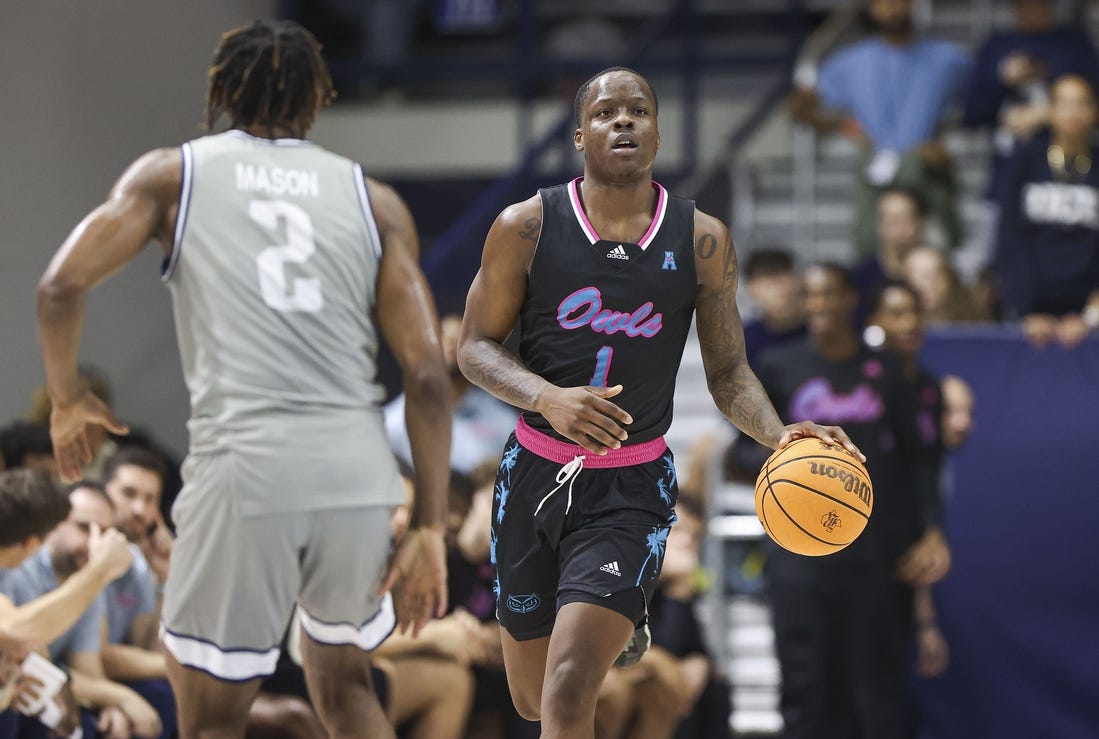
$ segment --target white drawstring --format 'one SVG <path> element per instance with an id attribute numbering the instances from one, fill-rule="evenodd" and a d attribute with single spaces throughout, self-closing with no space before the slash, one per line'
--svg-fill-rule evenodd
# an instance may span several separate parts
<path id="1" fill-rule="evenodd" d="M 546 501 L 563 486 L 568 482 L 568 499 L 565 513 L 567 514 L 571 508 L 573 483 L 581 470 L 583 469 L 584 459 L 584 455 L 578 455 L 560 469 L 556 476 L 557 486 L 541 499 L 533 515 L 537 515 Z"/>

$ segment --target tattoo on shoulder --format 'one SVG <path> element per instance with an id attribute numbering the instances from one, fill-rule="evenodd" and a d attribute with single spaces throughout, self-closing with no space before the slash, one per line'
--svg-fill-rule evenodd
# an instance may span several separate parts
<path id="1" fill-rule="evenodd" d="M 735 250 L 731 237 L 727 235 L 723 245 L 719 247 L 718 238 L 714 233 L 706 232 L 697 238 L 695 248 L 697 257 L 702 260 L 709 260 L 717 257 L 721 259 L 722 265 L 722 272 L 725 283 L 736 279 L 737 264 Z"/>
<path id="2" fill-rule="evenodd" d="M 536 243 L 540 234 L 541 223 L 541 219 L 536 217 L 531 217 L 524 222 L 523 226 L 523 230 L 520 230 L 519 234 L 522 239 L 528 240 Z"/>

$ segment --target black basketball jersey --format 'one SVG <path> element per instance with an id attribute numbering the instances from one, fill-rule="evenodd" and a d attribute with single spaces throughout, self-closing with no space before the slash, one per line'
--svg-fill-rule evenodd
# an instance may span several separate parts
<path id="1" fill-rule="evenodd" d="M 670 426 L 675 380 L 693 315 L 697 283 L 693 252 L 694 203 L 671 195 L 656 182 L 657 204 L 651 225 L 638 244 L 601 240 L 580 205 L 579 178 L 570 183 L 540 190 L 543 218 L 540 237 L 530 271 L 527 293 L 520 312 L 521 326 L 520 356 L 527 367 L 558 387 L 623 385 L 623 391 L 611 400 L 633 416 L 626 445 L 648 441 L 663 435 Z M 527 423 L 539 430 L 561 439 L 540 414 L 526 413 Z"/>

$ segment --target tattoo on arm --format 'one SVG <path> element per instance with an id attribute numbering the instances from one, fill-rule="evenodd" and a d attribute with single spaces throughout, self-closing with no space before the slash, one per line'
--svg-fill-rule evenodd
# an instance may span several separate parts
<path id="1" fill-rule="evenodd" d="M 696 255 L 704 268 L 720 270 L 722 278 L 720 288 L 701 286 L 696 304 L 698 334 L 710 391 L 720 411 L 740 429 L 764 445 L 773 447 L 781 434 L 783 425 L 757 378 L 748 365 L 745 354 L 743 329 L 736 303 L 737 263 L 732 239 L 727 236 L 720 248 L 714 233 L 704 233 L 696 241 Z"/>
<path id="2" fill-rule="evenodd" d="M 487 339 L 481 339 L 470 346 L 466 353 L 463 370 L 469 380 L 501 400 L 521 409 L 533 411 L 541 395 L 548 383 L 544 379 L 527 369 L 516 355 L 497 342 Z"/>
<path id="3" fill-rule="evenodd" d="M 524 222 L 523 229 L 519 232 L 519 236 L 523 239 L 537 243 L 540 235 L 541 222 L 540 218 L 535 217 L 531 217 Z"/>

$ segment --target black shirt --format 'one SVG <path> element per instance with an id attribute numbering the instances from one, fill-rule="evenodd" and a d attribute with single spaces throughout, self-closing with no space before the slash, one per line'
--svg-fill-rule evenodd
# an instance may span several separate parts
<path id="1" fill-rule="evenodd" d="M 835 554 L 815 560 L 828 565 L 873 564 L 889 567 L 931 525 L 937 523 L 937 512 L 927 510 L 928 501 L 938 500 L 938 437 L 921 441 L 920 421 L 923 398 L 916 384 L 904 377 L 899 360 L 891 354 L 875 352 L 862 345 L 853 357 L 839 361 L 826 361 L 808 340 L 769 353 L 757 374 L 785 424 L 808 420 L 827 425 L 840 425 L 867 457 L 866 465 L 874 487 L 874 506 L 867 528 L 853 544 Z M 797 558 L 805 563 L 812 558 Z"/>
<path id="2" fill-rule="evenodd" d="M 642 443 L 662 436 L 670 426 L 675 381 L 692 318 L 697 285 L 693 247 L 694 203 L 671 195 L 656 182 L 657 206 L 651 226 L 638 244 L 601 240 L 583 212 L 578 196 L 580 178 L 567 184 L 540 190 L 543 217 L 540 237 L 531 266 L 526 297 L 520 311 L 521 330 L 520 357 L 529 369 L 558 387 L 623 385 L 623 391 L 612 400 L 633 417 L 627 444 Z M 526 413 L 526 422 L 540 431 L 561 438 L 540 414 Z"/>

